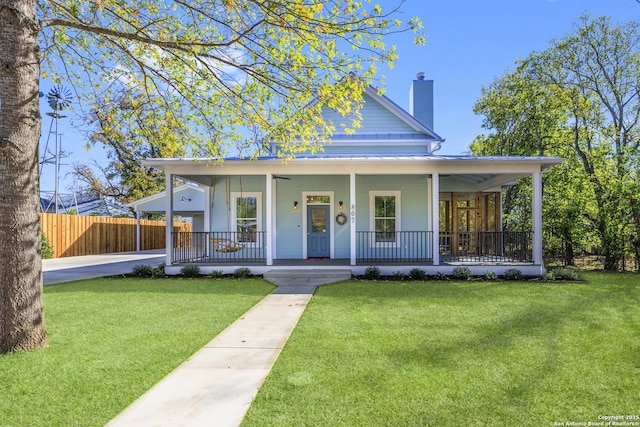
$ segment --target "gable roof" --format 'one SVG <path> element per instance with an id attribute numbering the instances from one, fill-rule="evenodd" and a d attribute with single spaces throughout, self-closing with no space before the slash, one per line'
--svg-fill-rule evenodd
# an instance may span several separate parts
<path id="1" fill-rule="evenodd" d="M 376 89 L 371 86 L 367 86 L 363 95 L 364 103 L 360 111 L 361 116 L 360 127 L 353 133 L 347 133 L 343 130 L 350 126 L 353 116 L 344 117 L 331 109 L 323 109 L 322 114 L 326 121 L 331 121 L 336 129 L 327 144 L 323 146 L 325 154 L 389 154 L 393 153 L 404 154 L 417 154 L 428 155 L 439 149 L 444 139 L 427 126 L 384 95 L 379 94 Z M 272 141 L 271 146 L 272 155 L 276 153 L 279 145 L 278 141 Z M 307 107 L 314 105 L 318 101 L 313 101 Z"/>
<path id="2" fill-rule="evenodd" d="M 427 139 L 441 142 L 445 140 L 419 120 L 414 117 L 385 95 L 379 94 L 374 87 L 368 86 L 365 90 L 364 96 L 365 102 L 362 113 L 362 127 L 356 131 L 356 135 L 374 133 L 383 135 L 390 133 L 390 129 L 396 129 L 415 134 L 411 137 L 414 139 L 418 136 Z M 338 122 L 347 121 L 335 114 Z M 342 137 L 343 132 L 336 132 L 335 137 Z M 366 113 L 372 115 L 367 118 Z"/>

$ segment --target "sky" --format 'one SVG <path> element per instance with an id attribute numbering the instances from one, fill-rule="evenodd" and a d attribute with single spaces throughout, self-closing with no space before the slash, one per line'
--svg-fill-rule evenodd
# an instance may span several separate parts
<path id="1" fill-rule="evenodd" d="M 553 39 L 559 39 L 572 32 L 581 15 L 587 13 L 594 17 L 608 15 L 614 23 L 640 20 L 640 4 L 635 0 L 406 0 L 402 7 L 401 19 L 406 20 L 415 15 L 422 20 L 427 37 L 425 46 L 415 46 L 409 33 L 394 36 L 387 43 L 396 45 L 399 58 L 392 69 L 381 66 L 381 72 L 384 76 L 386 95 L 401 107 L 409 111 L 409 87 L 418 72 L 425 72 L 428 79 L 434 80 L 434 131 L 446 140 L 437 154 L 447 155 L 464 154 L 475 137 L 485 132 L 482 128 L 482 117 L 473 114 L 473 106 L 481 94 L 481 90 L 506 73 L 515 69 L 516 61 L 526 58 L 531 52 L 545 50 Z M 72 163 L 104 162 L 104 153 L 98 149 L 85 151 L 83 135 L 74 128 L 75 119 L 68 117 L 59 121 L 58 126 L 64 150 L 72 154 L 61 162 L 60 192 L 70 193 L 74 182 L 69 175 Z M 53 191 L 55 184 L 55 167 L 51 165 L 44 167 L 40 190 Z M 51 109 L 43 102 L 42 106 L 43 118 L 42 147 L 48 135 L 51 118 L 43 114 Z M 49 82 L 41 82 L 41 90 L 47 94 L 52 86 Z M 397 0 L 379 0 L 383 6 L 397 3 Z"/>

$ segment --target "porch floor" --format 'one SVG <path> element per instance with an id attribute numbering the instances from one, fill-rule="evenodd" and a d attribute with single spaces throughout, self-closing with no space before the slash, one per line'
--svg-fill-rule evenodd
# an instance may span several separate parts
<path id="1" fill-rule="evenodd" d="M 207 262 L 201 259 L 182 263 L 177 263 L 164 267 L 168 275 L 181 274 L 181 268 L 187 265 L 198 265 L 202 274 L 208 274 L 214 272 L 221 272 L 225 274 L 232 274 L 239 268 L 248 268 L 255 275 L 263 275 L 269 271 L 286 270 L 299 270 L 300 275 L 304 271 L 316 270 L 326 272 L 333 270 L 341 270 L 351 275 L 358 276 L 364 275 L 370 266 L 378 267 L 382 276 L 391 276 L 400 272 L 408 276 L 413 269 L 421 269 L 428 275 L 442 274 L 451 275 L 456 267 L 467 267 L 473 276 L 481 276 L 488 272 L 492 272 L 501 275 L 510 269 L 517 268 L 524 276 L 539 276 L 545 273 L 544 266 L 534 264 L 530 262 L 518 262 L 508 259 L 474 260 L 463 257 L 448 260 L 436 266 L 431 262 L 385 261 L 358 261 L 357 265 L 350 265 L 350 259 L 275 259 L 273 265 L 267 266 L 264 260 L 249 262 L 238 260 L 222 262 Z"/>
<path id="2" fill-rule="evenodd" d="M 446 261 L 440 260 L 440 266 L 529 266 L 534 264 L 531 262 L 516 261 L 505 257 L 492 257 L 488 259 L 480 260 L 475 257 L 459 256 L 461 257 L 450 257 Z M 339 259 L 331 259 L 325 258 L 321 259 L 313 258 L 308 259 L 274 259 L 272 267 L 330 267 L 334 266 L 345 267 L 351 267 L 349 258 Z M 224 267 L 232 265 L 265 266 L 266 262 L 263 260 L 253 260 L 241 259 L 227 260 L 220 262 L 213 259 L 200 258 L 180 263 L 174 263 L 173 266 L 196 265 L 210 267 Z M 419 261 L 419 262 L 396 260 L 357 260 L 357 266 L 368 266 L 372 265 L 387 266 L 433 266 L 433 261 Z"/>

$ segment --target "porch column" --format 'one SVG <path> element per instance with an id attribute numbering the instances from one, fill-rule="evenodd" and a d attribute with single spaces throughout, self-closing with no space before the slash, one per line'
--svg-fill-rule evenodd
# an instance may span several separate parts
<path id="1" fill-rule="evenodd" d="M 203 215 L 204 219 L 203 230 L 206 234 L 203 239 L 203 243 L 205 256 L 209 257 L 211 252 L 211 246 L 209 242 L 211 227 L 211 186 L 204 186 L 204 192 Z"/>
<path id="2" fill-rule="evenodd" d="M 141 214 L 136 207 L 136 251 L 139 252 L 141 251 L 141 221 L 140 216 Z"/>
<path id="3" fill-rule="evenodd" d="M 203 211 L 204 220 L 203 231 L 207 233 L 211 231 L 211 186 L 205 186 L 204 197 L 204 208 L 203 206 L 204 212 Z M 208 237 L 207 240 L 208 242 Z"/>
<path id="4" fill-rule="evenodd" d="M 350 235 L 350 265 L 355 266 L 356 264 L 356 197 L 356 179 L 355 173 L 351 173 L 349 177 L 350 182 L 349 183 L 350 192 L 349 211 Z"/>
<path id="5" fill-rule="evenodd" d="M 533 172 L 532 179 L 532 214 L 533 236 L 532 248 L 533 252 L 533 261 L 535 265 L 543 265 L 542 254 L 542 187 L 541 172 Z"/>
<path id="6" fill-rule="evenodd" d="M 173 201 L 174 197 L 173 190 L 173 175 L 165 171 L 165 177 L 166 211 L 165 215 L 166 227 L 166 256 L 165 265 L 169 267 L 172 263 L 174 250 L 173 237 Z"/>
<path id="7" fill-rule="evenodd" d="M 431 214 L 432 220 L 432 228 L 433 234 L 432 238 L 433 252 L 433 265 L 438 267 L 439 263 L 439 173 L 433 173 L 431 181 L 431 190 L 432 210 Z"/>
<path id="8" fill-rule="evenodd" d="M 266 182 L 266 256 L 266 266 L 273 266 L 273 246 L 274 242 L 273 221 L 274 216 L 273 211 L 274 206 L 273 199 L 275 193 L 274 188 L 275 183 L 273 178 L 273 174 L 269 173 L 265 176 Z"/>

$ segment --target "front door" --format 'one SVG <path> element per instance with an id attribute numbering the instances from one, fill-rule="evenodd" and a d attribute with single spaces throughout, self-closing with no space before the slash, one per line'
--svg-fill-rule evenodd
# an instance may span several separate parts
<path id="1" fill-rule="evenodd" d="M 329 206 L 325 205 L 308 205 L 307 210 L 307 236 L 307 256 L 310 258 L 326 258 L 330 257 L 330 217 Z"/>

